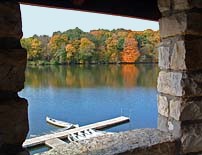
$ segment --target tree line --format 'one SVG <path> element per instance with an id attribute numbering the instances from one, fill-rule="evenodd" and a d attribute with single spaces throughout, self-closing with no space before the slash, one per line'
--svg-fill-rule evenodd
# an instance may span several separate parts
<path id="1" fill-rule="evenodd" d="M 33 37 L 25 38 L 21 38 L 21 46 L 27 49 L 28 55 L 28 63 L 33 64 L 81 64 L 120 63 L 150 62 L 158 62 L 158 55 L 156 47 L 159 42 L 160 42 L 159 31 L 155 31 L 148 29 L 144 31 L 134 31 L 122 29 L 111 30 L 113 31 L 103 29 L 93 30 L 89 32 L 85 32 L 78 28 L 74 28 L 76 29 L 71 29 L 64 32 L 54 32 L 52 36 L 43 35 L 39 36 L 35 35 Z"/>

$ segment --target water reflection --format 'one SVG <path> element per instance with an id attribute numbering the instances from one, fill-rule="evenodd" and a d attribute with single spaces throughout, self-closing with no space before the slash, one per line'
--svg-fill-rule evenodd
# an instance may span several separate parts
<path id="1" fill-rule="evenodd" d="M 131 88 L 135 86 L 136 86 L 137 80 L 138 74 L 139 76 L 139 69 L 133 65 L 123 65 L 121 69 L 122 70 L 122 74 L 124 85 L 126 88 Z"/>
<path id="2" fill-rule="evenodd" d="M 80 66 L 42 66 L 28 67 L 26 73 L 26 80 L 25 89 L 19 93 L 20 96 L 26 98 L 29 103 L 29 122 L 30 128 L 29 135 L 40 135 L 56 129 L 52 126 L 48 125 L 45 120 L 46 116 L 53 117 L 57 119 L 75 123 L 82 126 L 104 120 L 110 119 L 122 115 L 130 117 L 130 123 L 111 128 L 108 130 L 113 132 L 130 130 L 137 128 L 153 128 L 157 127 L 157 116 L 156 81 L 158 73 L 158 69 L 157 65 L 145 64 L 134 65 L 102 65 Z"/>
<path id="3" fill-rule="evenodd" d="M 101 65 L 79 66 L 36 66 L 31 66 L 27 67 L 26 76 L 26 86 L 37 88 L 45 87 L 60 88 L 66 87 L 71 88 L 88 88 L 101 87 L 105 87 L 122 88 L 120 87 L 129 88 L 133 88 L 136 86 L 148 87 L 152 88 L 156 88 L 156 81 L 158 73 L 158 69 L 156 65 L 135 65 Z"/>

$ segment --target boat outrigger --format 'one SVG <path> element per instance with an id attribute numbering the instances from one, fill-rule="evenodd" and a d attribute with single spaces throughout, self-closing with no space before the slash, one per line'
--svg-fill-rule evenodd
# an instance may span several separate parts
<path id="1" fill-rule="evenodd" d="M 58 120 L 48 117 L 46 117 L 46 122 L 56 126 L 61 127 L 66 129 L 70 129 L 75 128 L 80 126 L 78 124 L 74 124 L 63 121 Z"/>

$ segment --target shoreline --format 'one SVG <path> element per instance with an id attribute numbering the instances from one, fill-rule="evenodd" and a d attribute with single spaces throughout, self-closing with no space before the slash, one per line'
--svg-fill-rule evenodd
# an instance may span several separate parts
<path id="1" fill-rule="evenodd" d="M 115 63 L 111 62 L 107 63 L 61 63 L 63 64 L 59 63 L 43 62 L 39 62 L 27 61 L 27 66 L 70 66 L 85 65 L 83 66 L 88 65 L 130 65 L 135 64 L 133 65 L 138 64 L 158 64 L 158 62 L 132 62 L 134 63 L 130 62 L 132 63 L 127 62 L 123 62 Z"/>

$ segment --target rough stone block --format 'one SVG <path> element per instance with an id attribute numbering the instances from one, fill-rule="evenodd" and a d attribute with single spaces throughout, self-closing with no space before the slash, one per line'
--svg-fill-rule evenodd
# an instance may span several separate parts
<path id="1" fill-rule="evenodd" d="M 169 118 L 164 116 L 160 114 L 158 116 L 158 129 L 165 132 L 169 132 L 168 127 L 168 120 Z"/>
<path id="2" fill-rule="evenodd" d="M 186 52 L 185 56 L 186 64 L 188 70 L 201 70 L 202 68 L 202 54 L 201 50 L 202 40 L 201 38 L 197 39 L 191 39 L 186 41 L 185 44 Z"/>
<path id="3" fill-rule="evenodd" d="M 176 10 L 187 10 L 192 8 L 191 3 L 190 5 L 189 0 L 174 0 L 173 5 L 173 9 Z"/>
<path id="4" fill-rule="evenodd" d="M 7 37 L 2 37 L 4 38 L 0 37 L 0 49 L 18 49 L 22 48 L 21 45 L 20 40 L 18 38 L 10 37 L 11 38 Z"/>
<path id="5" fill-rule="evenodd" d="M 27 102 L 25 99 L 17 98 L 12 98 L 14 99 L 4 100 L 0 100 L 0 143 L 0 147 L 5 144 L 16 145 L 22 145 L 22 144 L 25 139 L 28 132 L 29 127 L 28 126 L 28 111 Z"/>
<path id="6" fill-rule="evenodd" d="M 191 124 L 189 125 L 183 125 L 182 128 L 182 137 L 181 139 L 182 151 L 185 155 L 187 153 L 202 152 L 202 124 Z"/>
<path id="7" fill-rule="evenodd" d="M 158 116 L 158 129 L 162 131 L 171 133 L 175 138 L 180 138 L 182 134 L 181 133 L 181 121 L 178 121 L 174 119 L 166 117 L 160 114 Z"/>
<path id="8" fill-rule="evenodd" d="M 202 8 L 202 1 L 200 0 L 174 0 L 173 5 L 173 9 L 176 10 L 188 10 L 194 8 Z"/>
<path id="9" fill-rule="evenodd" d="M 174 119 L 182 121 L 193 120 L 202 120 L 202 99 L 201 97 L 199 98 L 174 98 L 170 100 L 170 117 L 174 118 Z"/>
<path id="10" fill-rule="evenodd" d="M 176 40 L 175 38 L 167 41 L 163 41 L 159 47 L 159 67 L 162 69 L 182 70 L 198 70 L 202 69 L 202 63 L 201 58 L 202 60 L 202 55 L 201 48 L 202 40 L 201 38 L 193 39 L 189 39 L 189 40 L 184 38 L 183 40 Z"/>
<path id="11" fill-rule="evenodd" d="M 171 47 L 169 46 L 164 45 L 166 44 L 160 44 L 162 45 L 158 47 L 158 49 L 159 55 L 158 53 L 159 60 L 158 64 L 161 70 L 162 69 L 169 69 L 170 67 L 170 57 Z"/>
<path id="12" fill-rule="evenodd" d="M 183 96 L 184 94 L 183 87 L 181 83 L 182 78 L 183 74 L 179 72 L 170 72 L 160 71 L 159 74 L 158 79 L 157 90 L 162 93 L 169 94 L 175 96 Z"/>
<path id="13" fill-rule="evenodd" d="M 0 90 L 3 91 L 10 91 L 15 92 L 19 91 L 24 88 L 25 75 L 24 71 L 25 72 L 27 57 L 26 50 L 24 49 L 18 49 L 14 50 L 0 50 Z"/>
<path id="14" fill-rule="evenodd" d="M 187 10 L 195 8 L 202 8 L 202 1 L 200 0 L 158 0 L 158 5 L 159 9 L 162 13 L 169 12 L 171 13 L 176 11 L 180 11 Z"/>
<path id="15" fill-rule="evenodd" d="M 175 119 L 170 119 L 164 116 L 160 115 L 158 117 L 158 129 L 162 130 L 163 131 L 171 133 L 175 138 L 180 138 L 181 144 L 181 150 L 182 154 L 192 153 L 197 152 L 201 152 L 202 150 L 202 124 L 199 123 L 195 124 L 189 124 L 179 121 L 173 120 Z"/>
<path id="16" fill-rule="evenodd" d="M 187 26 L 187 18 L 186 14 L 182 13 L 180 14 L 176 14 L 168 17 L 164 17 L 160 19 L 159 23 L 160 27 L 160 32 L 161 38 L 165 38 L 171 36 L 179 35 L 180 34 L 184 34 L 186 30 Z"/>
<path id="17" fill-rule="evenodd" d="M 5 1 L 3 0 L 0 4 L 0 37 L 12 37 L 19 38 L 19 40 L 22 36 L 22 26 L 21 17 L 20 8 L 19 4 L 15 1 L 11 0 L 12 1 Z"/>
<path id="18" fill-rule="evenodd" d="M 189 97 L 202 96 L 202 86 L 201 88 L 202 82 L 202 73 L 200 72 L 195 73 L 179 72 L 171 72 L 161 71 L 159 74 L 157 88 L 159 92 L 170 95 L 174 96 Z"/>
<path id="19" fill-rule="evenodd" d="M 182 70 L 186 70 L 187 68 L 185 60 L 185 56 L 186 52 L 185 48 L 184 43 L 183 41 L 178 41 L 174 43 L 170 41 L 168 46 L 168 42 L 167 44 L 161 44 L 161 46 L 159 48 L 159 66 L 161 69 L 165 69 Z"/>
<path id="20" fill-rule="evenodd" d="M 15 0 L 8 0 L 10 1 L 6 0 L 1 0 L 0 6 L 1 14 L 6 14 L 7 13 L 17 15 L 16 13 L 20 12 L 20 7 L 19 3 Z"/>
<path id="21" fill-rule="evenodd" d="M 181 99 L 175 99 L 177 98 L 170 100 L 169 107 L 170 115 L 169 113 L 170 117 L 171 117 L 177 120 L 181 120 L 183 118 L 181 118 L 184 104 L 183 106 L 182 104 Z"/>
<path id="22" fill-rule="evenodd" d="M 191 2 L 194 7 L 197 8 L 202 8 L 202 1 L 200 0 L 192 0 Z"/>
<path id="23" fill-rule="evenodd" d="M 23 34 L 22 32 L 22 28 L 21 21 L 19 21 L 19 19 L 12 17 L 7 15 L 7 16 L 4 17 L 0 16 L 0 37 L 13 37 L 21 39 L 19 38 L 21 38 Z"/>
<path id="24" fill-rule="evenodd" d="M 185 121 L 198 120 L 202 120 L 202 97 L 193 97 L 187 98 L 179 97 L 175 97 L 167 95 L 159 95 L 158 98 L 158 113 L 161 114 L 161 115 L 169 118 L 173 118 L 178 121 Z"/>
<path id="25" fill-rule="evenodd" d="M 158 7 L 161 13 L 162 12 L 170 11 L 171 7 L 171 0 L 158 0 Z"/>
<path id="26" fill-rule="evenodd" d="M 169 117 L 169 102 L 166 96 L 159 95 L 158 98 L 158 113 L 159 113 L 164 116 Z"/>
<path id="27" fill-rule="evenodd" d="M 186 52 L 185 45 L 184 41 L 178 41 L 174 44 L 173 51 L 171 56 L 171 60 L 170 64 L 171 68 L 175 68 L 177 70 L 183 70 L 187 69 L 185 60 L 186 58 L 185 54 Z"/>
<path id="28" fill-rule="evenodd" d="M 202 23 L 198 21 L 202 21 L 202 14 L 200 13 L 193 13 L 195 12 L 188 13 L 182 12 L 184 13 L 173 14 L 172 16 L 164 17 L 160 19 L 160 32 L 161 38 L 173 37 L 174 36 L 179 35 L 192 34 L 190 35 L 202 36 Z"/>

